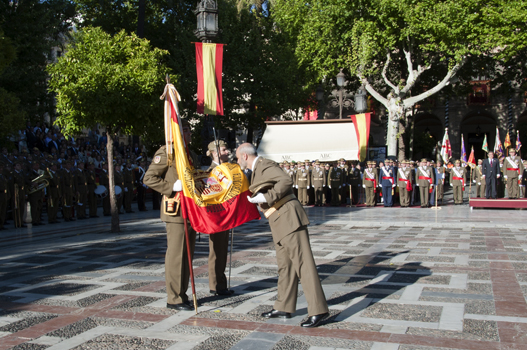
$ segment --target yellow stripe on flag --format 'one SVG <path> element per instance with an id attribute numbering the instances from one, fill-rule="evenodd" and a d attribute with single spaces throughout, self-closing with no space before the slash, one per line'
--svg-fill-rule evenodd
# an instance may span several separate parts
<path id="1" fill-rule="evenodd" d="M 359 143 L 360 157 L 360 161 L 362 161 L 366 159 L 367 152 L 368 138 L 369 137 L 367 129 L 366 116 L 365 114 L 357 114 L 356 117 L 357 129 L 359 133 Z"/>
<path id="2" fill-rule="evenodd" d="M 216 44 L 203 43 L 203 71 L 204 93 L 204 114 L 216 114 L 217 98 L 217 91 L 215 71 L 216 71 Z"/>

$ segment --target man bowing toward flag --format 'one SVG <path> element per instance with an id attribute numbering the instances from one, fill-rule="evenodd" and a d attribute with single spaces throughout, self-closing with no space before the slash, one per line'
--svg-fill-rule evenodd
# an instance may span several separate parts
<path id="1" fill-rule="evenodd" d="M 309 220 L 302 206 L 293 193 L 291 178 L 273 161 L 259 157 L 254 146 L 249 143 L 244 143 L 238 147 L 236 154 L 238 162 L 242 169 L 248 168 L 252 169 L 251 190 L 254 194 L 248 201 L 259 205 L 270 224 L 273 240 L 275 244 L 279 275 L 277 299 L 272 310 L 261 315 L 267 318 L 290 318 L 292 313 L 296 312 L 296 307 L 299 279 L 306 297 L 308 308 L 308 319 L 301 323 L 301 327 L 316 327 L 329 315 L 327 303 L 320 281 L 311 249 L 307 227 Z"/>

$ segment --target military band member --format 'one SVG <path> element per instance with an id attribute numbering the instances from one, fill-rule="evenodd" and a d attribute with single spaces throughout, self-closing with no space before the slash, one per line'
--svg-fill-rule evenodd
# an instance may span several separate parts
<path id="1" fill-rule="evenodd" d="M 320 167 L 320 162 L 316 161 L 314 167 L 311 172 L 311 183 L 314 189 L 315 201 L 315 206 L 322 206 L 324 197 L 323 194 L 324 188 L 326 181 L 326 177 L 324 169 Z"/>
<path id="2" fill-rule="evenodd" d="M 272 310 L 261 315 L 267 318 L 291 318 L 291 313 L 295 313 L 298 293 L 298 281 L 301 283 L 308 306 L 308 319 L 301 323 L 301 327 L 317 327 L 329 314 L 326 299 L 322 288 L 309 242 L 309 235 L 307 227 L 309 220 L 304 210 L 292 192 L 292 181 L 279 168 L 275 162 L 259 157 L 254 146 L 248 143 L 243 143 L 237 150 L 238 163 L 243 168 L 252 168 L 252 185 L 267 182 L 272 186 L 263 193 L 260 192 L 249 198 L 250 202 L 257 204 L 264 210 L 276 210 L 269 217 L 269 222 L 275 247 L 279 274 L 277 299 Z"/>
<path id="3" fill-rule="evenodd" d="M 135 213 L 132 210 L 132 202 L 134 191 L 134 170 L 131 161 L 127 159 L 126 166 L 123 171 L 124 184 L 123 195 L 124 206 L 126 213 Z"/>
<path id="4" fill-rule="evenodd" d="M 296 179 L 297 184 L 296 187 L 298 190 L 298 199 L 303 206 L 308 205 L 307 190 L 311 187 L 309 171 L 305 170 L 305 163 L 299 163 L 299 169 L 297 170 Z"/>
<path id="5" fill-rule="evenodd" d="M 41 225 L 41 219 L 43 202 L 44 194 L 44 188 L 37 190 L 39 183 L 32 183 L 28 194 L 28 198 L 30 203 L 32 225 L 37 226 Z M 39 162 L 33 161 L 32 165 L 32 169 L 29 175 L 30 182 L 41 176 Z"/>
<path id="6" fill-rule="evenodd" d="M 455 166 L 451 169 L 450 180 L 451 185 L 453 188 L 453 192 L 454 202 L 457 206 L 463 204 L 463 191 L 465 190 L 466 174 L 466 169 L 461 166 L 461 161 L 456 159 Z"/>
<path id="7" fill-rule="evenodd" d="M 523 176 L 524 166 L 519 156 L 516 156 L 516 152 L 515 148 L 511 147 L 509 149 L 509 156 L 506 157 L 503 163 L 503 167 L 502 169 L 504 178 L 507 182 L 507 190 L 509 199 L 515 199 L 519 198 L 520 194 L 519 189 L 519 184 Z"/>
<path id="8" fill-rule="evenodd" d="M 474 169 L 472 173 L 472 180 L 475 185 L 475 190 L 476 198 L 484 198 L 485 196 L 485 190 L 486 188 L 485 179 L 483 176 L 482 169 L 483 159 L 478 159 L 478 164 Z"/>
<path id="9" fill-rule="evenodd" d="M 233 291 L 228 289 L 227 278 L 225 274 L 228 256 L 229 230 L 225 231 L 219 232 L 213 234 L 209 234 L 209 255 L 208 262 L 209 284 L 209 290 L 211 294 L 222 296 L 228 296 L 234 293 Z M 221 163 L 228 162 L 230 153 L 227 143 L 222 140 L 209 142 L 207 154 L 213 159 L 211 165 L 206 172 L 210 172 Z M 219 158 L 218 155 L 218 149 L 219 151 Z"/>
<path id="10" fill-rule="evenodd" d="M 409 207 L 410 203 L 410 195 L 412 188 L 412 170 L 408 167 L 409 163 L 407 160 L 403 160 L 401 164 L 403 166 L 397 169 L 397 183 L 399 190 L 400 203 L 401 207 Z"/>
<path id="11" fill-rule="evenodd" d="M 141 211 L 147 211 L 145 204 L 146 188 L 147 190 L 147 188 L 143 181 L 145 176 L 146 170 L 145 171 L 146 164 L 144 160 L 141 160 L 139 164 L 138 171 L 134 174 L 136 175 L 135 182 L 136 187 L 137 191 L 137 196 L 138 210 Z"/>
<path id="12" fill-rule="evenodd" d="M 393 190 L 396 184 L 395 179 L 394 168 L 390 159 L 385 159 L 385 165 L 380 170 L 380 186 L 382 186 L 382 193 L 385 207 L 393 207 Z"/>
<path id="13" fill-rule="evenodd" d="M 65 221 L 74 221 L 73 214 L 74 198 L 76 193 L 76 189 L 75 176 L 71 170 L 72 165 L 70 161 L 66 161 L 64 164 L 64 168 L 61 174 L 61 178 L 62 182 L 61 190 L 63 198 L 63 214 Z"/>
<path id="14" fill-rule="evenodd" d="M 430 190 L 434 185 L 432 169 L 426 166 L 428 160 L 424 158 L 421 161 L 421 166 L 417 169 L 416 173 L 417 181 L 417 185 L 419 188 L 421 208 L 429 207 L 429 196 Z"/>
<path id="15" fill-rule="evenodd" d="M 182 191 L 183 187 L 176 170 L 174 166 L 169 166 L 167 156 L 166 146 L 162 146 L 155 154 L 153 160 L 146 173 L 141 181 L 147 186 L 157 191 L 163 195 L 162 209 L 160 211 L 161 220 L 166 223 L 167 237 L 167 249 L 165 257 L 165 274 L 167 297 L 167 308 L 179 310 L 189 311 L 193 310 L 186 293 L 188 287 L 190 275 L 189 262 L 186 246 L 187 244 L 185 236 L 184 220 L 181 215 L 181 210 L 177 204 L 177 193 Z M 188 242 L 190 249 L 191 259 L 194 252 L 196 233 L 187 220 L 189 238 Z M 182 123 L 185 143 L 191 138 L 190 129 L 190 124 L 182 119 Z"/>
<path id="16" fill-rule="evenodd" d="M 61 179 L 59 174 L 57 170 L 57 162 L 52 162 L 50 169 L 50 174 L 49 185 L 47 188 L 48 193 L 47 204 L 48 224 L 60 223 L 57 219 L 57 215 L 60 204 L 61 190 Z"/>
<path id="17" fill-rule="evenodd" d="M 364 169 L 363 180 L 362 185 L 365 190 L 366 198 L 366 206 L 371 207 L 375 206 L 376 202 L 375 194 L 377 190 L 378 185 L 378 174 L 375 168 L 375 161 L 367 161 L 368 168 Z"/>
<path id="18" fill-rule="evenodd" d="M 119 186 L 121 190 L 120 194 L 118 196 L 116 193 L 116 202 L 118 210 L 118 214 L 123 214 L 123 212 L 121 209 L 123 205 L 124 180 L 123 174 L 120 170 L 120 165 L 116 164 L 115 163 L 113 177 L 114 175 L 114 186 Z"/>
<path id="19" fill-rule="evenodd" d="M 99 175 L 99 183 L 100 185 L 105 187 L 107 191 L 108 191 L 106 196 L 102 199 L 103 205 L 103 215 L 106 216 L 110 216 L 111 214 L 111 207 L 109 191 L 110 189 L 109 184 L 108 165 L 107 163 L 103 161 L 102 164 L 102 170 Z"/>
<path id="20" fill-rule="evenodd" d="M 89 214 L 90 218 L 98 218 L 97 211 L 97 195 L 95 194 L 95 190 L 97 186 L 95 170 L 95 165 L 90 162 L 88 166 L 88 169 L 86 173 L 88 188 L 88 195 L 87 195 L 89 210 Z"/>
<path id="21" fill-rule="evenodd" d="M 77 219 L 81 220 L 86 219 L 86 206 L 88 198 L 88 186 L 86 173 L 84 167 L 85 166 L 84 162 L 80 161 L 77 168 L 75 172 L 74 171 L 76 182 L 76 190 L 77 196 L 76 194 L 77 214 Z"/>

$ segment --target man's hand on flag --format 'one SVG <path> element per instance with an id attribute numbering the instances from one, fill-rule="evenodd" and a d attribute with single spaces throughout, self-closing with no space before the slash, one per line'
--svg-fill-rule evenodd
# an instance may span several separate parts
<path id="1" fill-rule="evenodd" d="M 267 201 L 262 193 L 260 193 L 255 196 L 256 197 L 251 198 L 250 196 L 247 196 L 249 202 L 254 204 L 263 203 L 267 203 Z"/>
<path id="2" fill-rule="evenodd" d="M 183 187 L 182 189 L 182 183 L 179 179 L 174 183 L 173 187 L 173 191 L 176 192 L 178 192 L 182 191 Z"/>

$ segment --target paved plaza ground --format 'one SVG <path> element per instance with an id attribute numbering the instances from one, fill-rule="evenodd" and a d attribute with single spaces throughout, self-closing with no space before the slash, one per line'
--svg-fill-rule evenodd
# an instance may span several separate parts
<path id="1" fill-rule="evenodd" d="M 272 308 L 276 295 L 277 269 L 270 231 L 266 219 L 249 223 L 235 229 L 231 284 L 236 294 L 225 299 L 209 295 L 207 270 L 208 238 L 204 234 L 197 243 L 194 264 L 200 313 L 167 309 L 164 276 L 165 227 L 153 210 L 121 216 L 121 234 L 109 234 L 109 217 L 28 228 L 0 231 L 0 349 L 44 349 L 51 350 L 82 349 L 231 349 L 235 350 L 292 349 L 328 350 L 333 349 L 403 350 L 418 349 L 527 349 L 527 210 L 472 210 L 467 206 L 448 205 L 439 210 L 412 208 L 307 208 L 311 223 L 309 228 L 312 247 L 332 316 L 316 329 L 303 329 L 298 325 L 307 316 L 306 301 L 300 288 L 297 312 L 288 320 L 264 319 L 259 314 Z"/>

